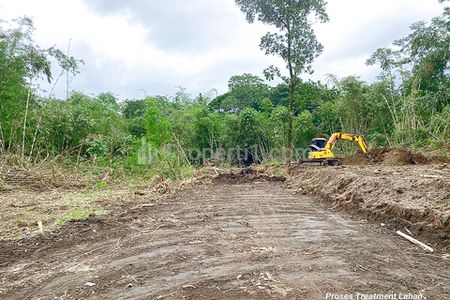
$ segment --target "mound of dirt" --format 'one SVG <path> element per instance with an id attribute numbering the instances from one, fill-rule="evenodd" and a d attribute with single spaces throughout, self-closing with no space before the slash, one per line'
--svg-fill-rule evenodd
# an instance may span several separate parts
<path id="1" fill-rule="evenodd" d="M 416 165 L 420 165 L 436 163 L 447 163 L 450 159 L 445 157 L 439 157 L 435 156 L 431 157 L 427 157 L 421 153 L 410 149 L 396 148 L 376 148 L 371 150 L 366 154 L 359 154 L 348 157 L 342 159 L 343 163 L 347 165 L 375 165 L 380 164 L 388 166 Z"/>
<path id="2" fill-rule="evenodd" d="M 383 163 L 385 165 L 409 165 L 426 164 L 430 162 L 430 160 L 424 156 L 422 154 L 403 149 L 393 149 L 387 153 L 384 158 Z"/>

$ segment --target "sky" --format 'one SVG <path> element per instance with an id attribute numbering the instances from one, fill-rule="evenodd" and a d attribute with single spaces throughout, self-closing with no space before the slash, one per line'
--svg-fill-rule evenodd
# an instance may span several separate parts
<path id="1" fill-rule="evenodd" d="M 70 80 L 70 88 L 94 95 L 103 92 L 111 92 L 122 100 L 154 95 L 173 95 L 182 87 L 192 95 L 216 90 L 220 94 L 227 91 L 227 82 L 231 76 L 246 73 L 251 73 L 263 77 L 262 71 L 271 64 L 284 68 L 282 60 L 276 57 L 266 56 L 259 48 L 260 38 L 273 28 L 259 23 L 247 24 L 244 15 L 232 0 L 69 0 L 0 0 L 0 19 L 7 20 L 25 15 L 32 18 L 36 27 L 35 40 L 42 48 L 55 46 L 67 52 L 70 40 L 70 54 L 85 61 L 78 76 Z M 428 21 L 432 18 L 441 14 L 444 6 L 436 0 L 328 0 L 327 9 L 330 19 L 328 23 L 314 25 L 318 39 L 325 46 L 322 54 L 313 64 L 314 74 L 302 78 L 325 81 L 327 74 L 334 74 L 340 78 L 350 75 L 357 75 L 367 82 L 374 81 L 379 71 L 377 67 L 364 65 L 366 60 L 377 48 L 389 46 L 392 41 L 406 35 L 411 24 L 420 20 Z M 60 80 L 55 89 L 56 97 L 65 97 L 65 80 Z M 52 88 L 42 82 L 41 86 L 44 94 Z M 54 68 L 55 77 L 61 71 Z"/>

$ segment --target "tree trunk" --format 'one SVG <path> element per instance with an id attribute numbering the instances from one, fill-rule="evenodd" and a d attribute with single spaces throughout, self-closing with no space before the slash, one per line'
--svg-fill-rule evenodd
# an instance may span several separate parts
<path id="1" fill-rule="evenodd" d="M 288 122 L 287 143 L 287 152 L 286 163 L 289 167 L 291 165 L 293 153 L 293 106 L 294 100 L 295 86 L 293 82 L 291 82 L 290 87 L 289 95 L 288 114 Z M 292 78 L 291 81 L 293 80 Z"/>
<path id="2" fill-rule="evenodd" d="M 2 124 L 0 122 L 0 151 L 1 149 L 0 153 L 3 154 L 5 151 L 6 153 L 6 147 L 5 143 L 6 143 L 4 135 L 3 130 Z"/>
<path id="3" fill-rule="evenodd" d="M 31 148 L 29 155 L 30 161 L 33 154 L 34 149 L 37 139 L 37 135 L 38 137 L 40 127 L 40 123 L 42 119 L 42 116 L 41 116 L 38 121 L 36 125 L 36 129 L 34 134 L 32 143 Z"/>
<path id="4" fill-rule="evenodd" d="M 287 145 L 287 153 L 286 162 L 287 166 L 291 166 L 292 157 L 293 151 L 293 112 L 294 96 L 296 84 L 296 75 L 293 68 L 291 55 L 292 45 L 290 27 L 289 25 L 287 29 L 288 35 L 288 65 L 290 78 L 289 91 L 288 117 L 288 122 Z"/>

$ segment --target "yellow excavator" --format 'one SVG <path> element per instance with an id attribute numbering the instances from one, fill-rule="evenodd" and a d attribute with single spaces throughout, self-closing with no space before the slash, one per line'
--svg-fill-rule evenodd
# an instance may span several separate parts
<path id="1" fill-rule="evenodd" d="M 368 150 L 367 144 L 362 136 L 353 134 L 339 133 L 333 133 L 330 138 L 317 138 L 313 139 L 308 156 L 308 160 L 301 160 L 300 163 L 302 164 L 307 163 L 318 164 L 322 165 L 327 164 L 332 166 L 336 166 L 341 164 L 339 160 L 334 156 L 333 150 L 337 141 L 343 139 L 341 140 L 351 141 L 357 143 L 362 153 L 366 154 Z"/>

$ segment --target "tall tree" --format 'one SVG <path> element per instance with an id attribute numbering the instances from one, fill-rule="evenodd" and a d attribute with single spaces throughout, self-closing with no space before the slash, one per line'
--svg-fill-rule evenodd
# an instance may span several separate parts
<path id="1" fill-rule="evenodd" d="M 328 16 L 325 10 L 326 1 L 322 0 L 234 0 L 239 8 L 246 14 L 246 18 L 249 23 L 253 23 L 257 19 L 263 23 L 275 26 L 278 32 L 269 32 L 261 38 L 260 48 L 265 51 L 266 55 L 274 55 L 279 56 L 285 61 L 288 72 L 288 76 L 282 76 L 280 70 L 274 66 L 271 66 L 265 70 L 265 74 L 268 79 L 274 79 L 275 76 L 281 77 L 289 86 L 289 99 L 288 108 L 289 112 L 288 125 L 287 150 L 287 161 L 289 165 L 292 159 L 293 137 L 293 119 L 294 115 L 293 110 L 296 88 L 300 81 L 299 76 L 305 72 L 312 73 L 311 64 L 313 61 L 322 51 L 323 47 L 317 40 L 316 36 L 312 27 L 312 21 L 324 22 L 328 21 Z"/>
<path id="2" fill-rule="evenodd" d="M 75 74 L 78 72 L 78 67 L 81 61 L 66 55 L 54 47 L 43 49 L 36 44 L 33 39 L 34 28 L 31 18 L 24 17 L 8 22 L 0 20 L 0 122 L 1 148 L 10 150 L 14 144 L 17 148 L 17 139 L 21 135 L 21 152 L 24 156 L 27 136 L 29 137 L 33 134 L 28 130 L 29 114 L 32 108 L 36 103 L 36 97 L 34 81 L 44 79 L 51 83 L 52 77 L 51 67 L 54 60 L 64 73 L 66 71 Z M 18 117 L 22 115 L 21 119 Z"/>
<path id="3" fill-rule="evenodd" d="M 225 94 L 217 97 L 210 102 L 210 107 L 216 110 L 231 112 L 239 112 L 246 108 L 252 108 L 259 111 L 262 109 L 264 99 L 268 98 L 270 88 L 260 77 L 250 74 L 243 74 L 241 75 L 235 75 L 231 77 L 228 83 L 229 91 Z"/>

